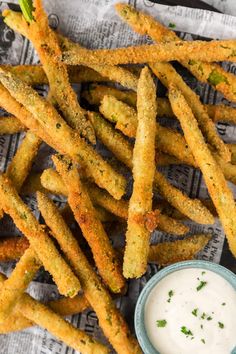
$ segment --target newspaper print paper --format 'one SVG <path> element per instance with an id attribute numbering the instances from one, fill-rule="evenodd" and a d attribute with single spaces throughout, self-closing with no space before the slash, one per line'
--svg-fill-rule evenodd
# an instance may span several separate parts
<path id="1" fill-rule="evenodd" d="M 119 19 L 114 10 L 115 0 L 49 0 L 43 2 L 48 13 L 51 26 L 88 48 L 111 48 L 152 42 L 145 36 L 141 37 L 130 30 L 128 26 Z M 130 0 L 130 4 L 151 14 L 167 26 L 174 23 L 181 37 L 187 40 L 202 38 L 235 38 L 236 30 L 236 18 L 228 15 L 223 15 L 200 10 L 180 7 L 171 7 L 154 4 L 146 0 Z M 34 327 L 22 332 L 8 335 L 0 335 L 0 354 L 50 354 L 73 354 L 77 353 L 52 336 L 45 330 L 38 327 Z M 38 64 L 38 58 L 31 45 L 26 39 L 9 29 L 0 17 L 0 64 Z M 212 239 L 198 257 L 202 259 L 224 264 L 233 270 L 236 270 L 229 254 L 222 229 L 218 221 L 213 225 L 205 226 L 188 223 L 191 228 L 191 233 L 208 232 L 212 233 Z M 193 197 L 207 198 L 208 194 L 200 173 L 189 166 L 172 166 L 168 168 L 162 168 L 162 172 L 168 177 L 169 181 Z M 147 272 L 141 279 L 129 282 L 127 294 L 116 301 L 118 305 L 132 329 L 134 308 L 137 298 L 144 285 L 158 270 L 158 266 L 154 264 L 149 264 Z M 51 284 L 50 277 L 42 271 L 38 273 L 37 281 L 31 283 L 28 290 L 31 295 L 41 301 L 58 298 L 58 293 L 55 286 Z M 99 328 L 96 314 L 90 309 L 81 314 L 68 318 L 75 326 L 84 330 L 89 334 L 106 342 Z M 0 136 L 0 170 L 4 171 L 13 156 L 24 134 L 17 134 L 12 136 Z M 222 96 L 207 85 L 198 83 L 184 71 L 183 76 L 194 90 L 199 94 L 205 103 L 227 102 Z M 40 151 L 33 167 L 36 172 L 52 165 L 49 157 L 53 151 L 49 147 L 44 145 Z M 226 142 L 235 142 L 235 127 L 227 124 L 218 123 L 217 127 L 219 133 Z M 0 235 L 4 236 L 18 233 L 10 219 L 5 216 L 4 221 L 0 223 Z M 152 238 L 152 243 L 175 239 L 172 235 L 155 232 Z M 20 11 L 16 1 L 9 1 L 0 2 L 0 10 L 7 8 Z M 24 198 L 37 217 L 41 217 L 38 212 L 35 198 Z M 126 230 L 117 226 L 110 230 L 116 240 L 118 239 L 117 234 L 123 235 Z M 0 269 L 8 275 L 15 264 L 0 264 Z M 236 69 L 235 63 L 223 63 L 225 69 L 234 73 Z M 40 87 L 39 91 L 42 95 L 46 94 L 47 87 Z M 59 206 L 64 200 L 59 197 L 53 197 Z M 163 124 L 168 124 L 168 120 L 164 120 Z"/>

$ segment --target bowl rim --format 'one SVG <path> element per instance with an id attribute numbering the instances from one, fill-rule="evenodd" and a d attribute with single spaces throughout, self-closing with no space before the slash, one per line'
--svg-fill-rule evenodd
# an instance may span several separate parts
<path id="1" fill-rule="evenodd" d="M 233 272 L 221 265 L 214 263 L 210 261 L 198 260 L 192 260 L 190 261 L 184 261 L 175 263 L 164 268 L 156 273 L 146 284 L 140 294 L 136 304 L 134 318 L 134 326 L 137 338 L 142 349 L 145 354 L 161 354 L 154 348 L 147 335 L 144 323 L 144 313 L 145 305 L 149 295 L 152 290 L 156 285 L 161 280 L 168 275 L 174 272 L 182 269 L 193 268 L 202 268 L 216 273 L 221 276 L 230 283 L 232 287 L 236 290 L 236 276 Z M 236 348 L 234 348 L 231 354 L 236 354 Z"/>

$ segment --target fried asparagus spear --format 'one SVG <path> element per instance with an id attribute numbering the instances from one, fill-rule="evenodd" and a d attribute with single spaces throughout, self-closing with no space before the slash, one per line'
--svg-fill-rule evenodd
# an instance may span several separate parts
<path id="1" fill-rule="evenodd" d="M 90 84 L 88 88 L 82 92 L 82 96 L 92 105 L 99 105 L 105 96 L 112 96 L 116 98 L 116 99 L 125 103 L 132 107 L 136 107 L 137 96 L 135 92 L 124 90 L 120 90 L 116 88 L 99 84 Z M 207 113 L 214 122 L 220 122 L 218 121 L 227 122 L 232 124 L 236 124 L 236 108 L 222 104 L 214 105 L 209 104 L 203 106 L 207 109 Z M 158 97 L 157 100 L 158 117 L 166 116 L 173 118 L 175 117 L 168 99 Z"/>
<path id="2" fill-rule="evenodd" d="M 46 306 L 35 300 L 27 294 L 25 292 L 19 299 L 15 306 L 16 314 L 20 314 L 40 326 L 45 328 L 54 335 L 64 342 L 69 346 L 78 351 L 82 353 L 88 353 L 92 354 L 95 353 L 104 354 L 109 352 L 107 348 L 103 345 L 93 339 L 84 332 L 74 327 L 68 322 L 66 321 Z M 5 277 L 0 273 L 0 283 L 7 281 Z"/>
<path id="3" fill-rule="evenodd" d="M 111 49 L 103 49 L 91 50 L 83 48 L 76 44 L 73 45 L 73 49 L 66 51 L 59 57 L 63 63 L 73 65 L 109 65 L 132 64 L 163 62 L 167 62 L 175 60 L 180 61 L 185 61 L 196 60 L 205 62 L 224 61 L 236 61 L 235 51 L 236 47 L 236 40 L 213 40 L 209 42 L 207 41 L 182 41 L 180 40 L 175 42 L 168 42 L 149 45 L 131 46 L 123 48 Z"/>
<path id="4" fill-rule="evenodd" d="M 18 133 L 25 130 L 25 126 L 16 118 L 13 116 L 8 116 L 4 117 L 0 117 L 0 135 L 9 134 L 13 134 Z"/>
<path id="5" fill-rule="evenodd" d="M 55 246 L 48 235 L 29 209 L 20 198 L 8 177 L 0 174 L 0 186 L 1 204 L 5 212 L 11 216 L 19 230 L 27 237 L 32 247 L 42 262 L 46 270 L 48 270 L 53 277 L 61 294 L 67 296 L 72 297 L 76 295 L 80 289 L 79 281 L 65 261 L 60 255 Z"/>
<path id="6" fill-rule="evenodd" d="M 119 311 L 116 308 L 110 295 L 101 282 L 99 278 L 87 260 L 80 248 L 76 240 L 57 209 L 53 207 L 53 218 L 47 216 L 50 215 L 45 213 L 46 221 L 50 226 L 53 235 L 57 240 L 79 279 L 86 298 L 98 316 L 99 323 L 104 333 L 116 351 L 123 354 L 137 353 L 141 353 L 141 352 L 137 343 L 132 337 L 129 331 L 128 327 Z"/>
<path id="7" fill-rule="evenodd" d="M 137 115 L 138 123 L 135 143 L 133 152 L 132 169 L 134 182 L 133 187 L 133 191 L 129 202 L 127 228 L 123 267 L 123 273 L 126 278 L 137 278 L 143 275 L 146 271 L 147 265 L 150 237 L 150 232 L 143 221 L 143 217 L 148 213 L 152 211 L 153 184 L 155 171 L 155 146 L 156 124 L 157 107 L 156 106 L 156 88 L 149 69 L 146 66 L 142 71 L 139 79 L 137 93 Z"/>
<path id="8" fill-rule="evenodd" d="M 4 282 L 0 292 L 0 323 L 4 322 L 9 315 L 19 299 L 26 289 L 31 281 L 32 281 L 38 269 L 40 268 L 41 264 L 32 248 L 28 248 L 20 259 L 15 268 L 8 279 Z"/>
<path id="9" fill-rule="evenodd" d="M 68 189 L 68 202 L 73 212 L 74 216 L 80 227 L 84 236 L 88 243 L 92 251 L 95 262 L 99 272 L 104 281 L 111 290 L 118 293 L 125 287 L 125 281 L 122 275 L 121 266 L 118 260 L 107 235 L 101 223 L 96 214 L 85 185 L 81 182 L 78 171 L 69 159 L 58 155 L 52 158 L 57 170 L 61 176 Z M 42 209 L 43 203 L 39 201 L 40 211 L 45 215 L 49 209 L 50 203 L 48 202 L 48 208 Z M 51 219 L 53 216 L 52 212 Z"/>
<path id="10" fill-rule="evenodd" d="M 46 305 L 48 307 L 59 315 L 62 316 L 67 316 L 80 313 L 89 307 L 89 304 L 84 295 L 78 295 L 72 299 L 70 298 L 62 298 L 48 302 Z M 14 310 L 11 314 L 4 322 L 5 323 L 0 324 L 0 334 L 4 334 L 17 331 L 21 331 L 27 328 L 35 325 L 36 324 L 25 317 L 20 313 Z"/>
<path id="11" fill-rule="evenodd" d="M 149 261 L 152 262 L 152 260 L 163 266 L 185 260 L 193 259 L 196 254 L 204 248 L 211 238 L 210 235 L 199 234 L 199 235 L 190 236 L 182 240 L 177 240 L 173 242 L 166 242 L 157 244 L 150 247 L 149 254 Z"/>
<path id="12" fill-rule="evenodd" d="M 42 65 L 18 65 L 14 66 L 6 65 L 1 66 L 6 69 L 15 74 L 23 81 L 32 86 L 38 85 L 49 84 L 48 79 Z M 103 82 L 109 79 L 108 77 L 102 76 L 94 70 L 84 66 L 69 66 L 67 67 L 70 83 L 91 82 Z"/>
<path id="13" fill-rule="evenodd" d="M 115 6 L 118 13 L 124 21 L 129 24 L 134 31 L 142 35 L 149 35 L 155 42 L 162 42 L 179 41 L 180 39 L 175 33 L 175 32 L 165 27 L 161 24 L 153 17 L 143 12 L 135 10 L 135 8 L 129 5 L 120 3 Z M 236 79 L 234 74 L 227 72 L 218 64 L 210 64 L 196 60 L 189 60 L 187 61 L 181 61 L 181 64 L 187 68 L 198 80 L 211 85 L 217 90 L 223 93 L 226 98 L 231 101 L 236 101 Z"/>
<path id="14" fill-rule="evenodd" d="M 66 153 L 74 159 L 82 164 L 82 166 L 86 165 L 87 172 L 94 177 L 94 179 L 99 186 L 108 190 L 114 197 L 118 199 L 124 194 L 126 183 L 124 177 L 120 175 L 112 169 L 110 165 L 104 161 L 100 155 L 66 124 L 54 107 L 48 102 L 42 98 L 31 88 L 10 73 L 0 69 L 0 80 L 7 88 L 13 97 L 26 108 L 27 108 L 36 120 L 32 120 L 32 116 L 23 111 L 24 116 L 27 120 L 28 127 L 31 127 L 36 124 L 40 137 L 41 137 L 60 152 Z M 10 105 L 7 107 L 13 111 Z M 23 119 L 19 114 L 18 118 Z M 5 99 L 1 100 L 5 103 Z M 19 109 L 22 113 L 22 108 Z"/>
<path id="15" fill-rule="evenodd" d="M 131 137 L 135 137 L 137 128 L 137 114 L 134 108 L 129 106 L 128 105 L 112 96 L 104 96 L 101 102 L 99 109 L 105 118 L 114 123 L 115 123 L 115 128 L 123 132 L 125 136 Z M 164 127 L 157 123 L 156 126 L 156 148 L 170 155 L 173 155 L 183 162 L 196 166 L 196 164 L 192 156 L 189 148 L 181 134 L 174 130 L 166 127 Z"/>
<path id="16" fill-rule="evenodd" d="M 100 189 L 93 184 L 86 183 L 88 192 L 91 199 L 94 205 L 96 205 L 96 212 L 98 205 L 102 207 L 106 210 L 120 218 L 127 220 L 128 216 L 128 201 L 122 199 L 118 201 L 113 198 L 105 191 Z M 147 214 L 144 219 L 148 225 L 151 221 L 154 226 L 151 230 L 152 231 L 156 228 L 165 232 L 172 234 L 181 235 L 186 233 L 189 231 L 188 227 L 168 216 L 158 212 L 158 214 Z M 56 194 L 61 194 L 68 197 L 68 191 L 61 177 L 55 170 L 51 169 L 47 169 L 42 173 L 41 180 L 43 187 L 51 193 Z"/>
<path id="17" fill-rule="evenodd" d="M 29 22 L 25 20 L 22 14 L 18 13 L 12 14 L 7 9 L 4 13 L 5 19 L 4 21 L 13 29 L 20 32 L 32 42 L 39 56 L 50 85 L 50 92 L 55 99 L 63 113 L 65 119 L 70 126 L 78 130 L 82 136 L 86 137 L 90 142 L 95 143 L 96 141 L 93 129 L 89 121 L 87 121 L 83 111 L 78 102 L 76 94 L 70 85 L 66 65 L 63 64 L 56 59 L 57 56 L 61 55 L 61 52 L 57 37 L 53 31 L 49 26 L 47 16 L 43 9 L 41 0 L 34 0 L 34 5 L 33 20 Z"/>
<path id="18" fill-rule="evenodd" d="M 232 192 L 228 186 L 221 169 L 213 157 L 205 142 L 195 117 L 183 95 L 179 89 L 172 85 L 170 85 L 169 97 L 173 111 L 180 121 L 186 140 L 192 151 L 192 153 L 201 170 L 210 195 L 213 202 L 219 215 L 219 217 L 224 228 L 231 252 L 236 256 L 236 208 Z"/>
<path id="19" fill-rule="evenodd" d="M 214 153 L 218 154 L 225 162 L 229 162 L 231 157 L 229 150 L 217 133 L 215 126 L 213 122 L 210 118 L 205 107 L 201 103 L 199 98 L 183 80 L 182 78 L 170 64 L 166 63 L 155 63 L 150 65 L 151 69 L 164 85 L 168 88 L 172 82 L 183 92 L 184 96 L 195 116 L 198 122 L 200 128 L 206 140 L 209 145 Z"/>
<path id="20" fill-rule="evenodd" d="M 154 179 L 155 188 L 172 205 L 179 210 L 185 215 L 196 222 L 205 224 L 209 224 L 214 223 L 214 219 L 208 210 L 202 204 L 199 200 L 195 199 L 193 200 L 188 197 L 179 190 L 170 184 L 166 179 L 160 172 L 156 171 Z M 98 124 L 94 125 L 95 130 L 97 135 L 99 135 L 103 142 L 113 153 L 117 158 L 121 158 L 125 153 L 126 159 L 120 161 L 127 164 L 128 168 L 132 169 L 132 158 L 127 162 L 127 156 L 130 154 L 131 148 L 127 149 L 128 144 L 127 146 L 127 142 L 123 136 L 124 144 L 121 144 L 122 136 L 119 135 L 119 142 L 116 141 L 116 135 L 111 125 L 105 124 L 104 120 L 101 126 Z M 89 113 L 93 115 L 93 119 L 97 119 L 99 121 L 103 119 L 99 114 L 95 113 Z M 107 134 L 107 138 L 103 140 L 104 134 Z M 100 126 L 101 134 L 98 130 Z M 122 150 L 126 149 L 128 150 L 125 152 Z M 183 139 L 180 135 L 181 141 Z M 110 138 L 112 135 L 112 139 Z"/>

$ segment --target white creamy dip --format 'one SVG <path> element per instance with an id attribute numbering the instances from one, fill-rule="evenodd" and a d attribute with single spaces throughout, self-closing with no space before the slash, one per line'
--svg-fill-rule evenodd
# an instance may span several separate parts
<path id="1" fill-rule="evenodd" d="M 145 305 L 145 312 L 144 319 L 146 331 L 149 338 L 154 347 L 162 354 L 226 354 L 230 354 L 233 349 L 236 345 L 236 293 L 233 287 L 223 278 L 214 272 L 198 268 L 189 268 L 176 271 L 168 275 L 164 278 L 152 289 Z"/>

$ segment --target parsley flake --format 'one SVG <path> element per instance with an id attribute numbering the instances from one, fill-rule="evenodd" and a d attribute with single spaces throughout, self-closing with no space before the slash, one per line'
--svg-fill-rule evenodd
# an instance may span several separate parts
<path id="1" fill-rule="evenodd" d="M 169 299 L 168 297 L 167 303 L 168 301 L 170 304 L 171 298 L 172 296 L 173 298 L 174 292 L 175 291 L 171 290 L 168 292 Z"/>
<path id="2" fill-rule="evenodd" d="M 188 330 L 186 326 L 182 326 L 181 328 L 181 332 L 183 333 L 188 337 L 189 336 L 193 336 L 193 334 L 191 330 L 189 328 Z"/>
<path id="3" fill-rule="evenodd" d="M 225 306 L 227 304 L 224 302 L 220 305 Z"/>
<path id="4" fill-rule="evenodd" d="M 157 320 L 156 323 L 157 327 L 162 328 L 166 326 L 167 322 L 165 319 L 163 320 Z"/>
<path id="5" fill-rule="evenodd" d="M 173 23 L 169 23 L 168 27 L 171 28 L 175 28 L 177 26 Z"/>
<path id="6" fill-rule="evenodd" d="M 206 313 L 204 311 L 201 317 L 201 319 L 205 319 L 206 317 Z"/>
<path id="7" fill-rule="evenodd" d="M 197 316 L 198 308 L 195 308 L 192 312 L 192 313 L 196 318 Z"/>
<path id="8" fill-rule="evenodd" d="M 201 339 L 201 341 L 204 345 L 205 344 L 205 340 L 203 339 Z"/>
<path id="9" fill-rule="evenodd" d="M 224 324 L 222 322 L 218 322 L 219 327 L 222 329 L 224 328 Z"/>
<path id="10" fill-rule="evenodd" d="M 207 282 L 205 281 L 200 281 L 200 283 L 197 287 L 196 290 L 199 291 L 205 286 L 206 286 Z"/>
<path id="11" fill-rule="evenodd" d="M 203 325 L 201 324 L 200 328 L 201 326 L 201 329 L 203 329 Z"/>
<path id="12" fill-rule="evenodd" d="M 213 319 L 211 318 L 213 317 L 209 316 L 207 317 L 207 321 L 209 321 Z"/>

